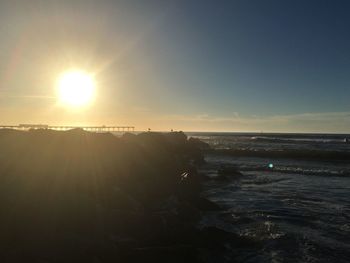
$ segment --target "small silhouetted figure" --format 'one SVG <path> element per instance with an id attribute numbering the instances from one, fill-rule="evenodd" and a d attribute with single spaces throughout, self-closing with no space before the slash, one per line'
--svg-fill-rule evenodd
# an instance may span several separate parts
<path id="1" fill-rule="evenodd" d="M 150 130 L 152 129 L 148 128 L 148 132 L 152 131 Z"/>
<path id="2" fill-rule="evenodd" d="M 173 129 L 171 129 L 171 132 L 173 132 Z"/>

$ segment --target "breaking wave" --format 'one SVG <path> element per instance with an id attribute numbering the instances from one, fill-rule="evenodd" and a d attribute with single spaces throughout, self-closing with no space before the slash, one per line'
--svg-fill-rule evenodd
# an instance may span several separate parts
<path id="1" fill-rule="evenodd" d="M 274 137 L 254 136 L 250 138 L 252 139 L 251 140 L 259 142 L 281 143 L 319 143 L 323 144 L 327 143 L 338 144 L 350 143 L 349 142 L 347 137 L 341 138 L 290 138 Z"/>
<path id="2" fill-rule="evenodd" d="M 217 154 L 221 154 L 240 157 L 250 157 L 273 158 L 279 158 L 302 159 L 325 160 L 337 161 L 335 160 L 342 161 L 350 161 L 350 151 L 336 151 L 318 150 L 314 149 L 310 150 L 304 149 L 268 150 L 260 149 L 262 150 L 254 149 L 215 149 L 211 151 Z"/>

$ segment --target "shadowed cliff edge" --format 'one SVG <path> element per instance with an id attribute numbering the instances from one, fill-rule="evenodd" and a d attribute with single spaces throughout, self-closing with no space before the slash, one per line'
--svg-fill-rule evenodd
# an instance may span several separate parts
<path id="1" fill-rule="evenodd" d="M 236 238 L 218 229 L 196 227 L 204 210 L 220 209 L 216 205 L 200 197 L 201 179 L 196 170 L 196 165 L 205 162 L 200 150 L 208 147 L 205 143 L 193 138 L 188 139 L 183 132 L 175 132 L 164 134 L 156 133 L 126 134 L 119 138 L 109 133 L 99 134 L 76 129 L 64 132 L 49 130 L 33 130 L 26 132 L 11 130 L 0 130 L 0 190 L 1 262 L 118 262 L 192 262 L 209 262 L 224 248 L 216 241 Z M 242 245 L 245 241 L 237 238 L 238 246 Z"/>

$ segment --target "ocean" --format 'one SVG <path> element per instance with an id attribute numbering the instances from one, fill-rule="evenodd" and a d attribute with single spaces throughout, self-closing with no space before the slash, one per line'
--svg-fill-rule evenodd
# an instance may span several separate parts
<path id="1" fill-rule="evenodd" d="M 187 133 L 188 136 L 198 138 L 210 145 L 212 149 L 205 156 L 206 164 L 201 168 L 200 172 L 213 179 L 205 182 L 203 195 L 223 207 L 221 212 L 209 212 L 202 219 L 201 226 L 214 226 L 237 235 L 253 240 L 257 243 L 257 247 L 238 249 L 231 244 L 226 244 L 227 250 L 223 252 L 223 260 L 243 262 L 350 262 L 350 150 L 349 135 L 321 134 L 273 134 L 223 133 Z M 218 170 L 223 167 L 235 167 L 241 172 L 242 176 L 229 176 L 224 180 L 218 180 Z"/>

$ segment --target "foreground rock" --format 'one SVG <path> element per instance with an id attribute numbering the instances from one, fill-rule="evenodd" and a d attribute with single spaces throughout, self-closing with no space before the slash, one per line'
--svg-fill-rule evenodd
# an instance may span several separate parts
<path id="1" fill-rule="evenodd" d="M 201 183 L 194 164 L 202 162 L 201 147 L 207 147 L 198 141 L 189 139 L 181 132 L 165 134 L 154 133 L 126 134 L 119 139 L 111 134 L 99 134 L 76 130 L 61 132 L 49 130 L 34 130 L 26 132 L 7 130 L 0 130 L 0 210 L 2 214 L 0 218 L 0 262 L 176 262 L 203 262 L 203 251 L 208 244 L 198 237 L 205 235 L 195 227 L 203 211 L 220 209 L 218 206 L 200 197 Z"/>
<path id="2" fill-rule="evenodd" d="M 225 180 L 238 178 L 242 176 L 242 173 L 238 170 L 236 166 L 221 166 L 218 170 L 217 174 L 218 174 L 217 178 L 215 179 L 221 180 Z"/>

